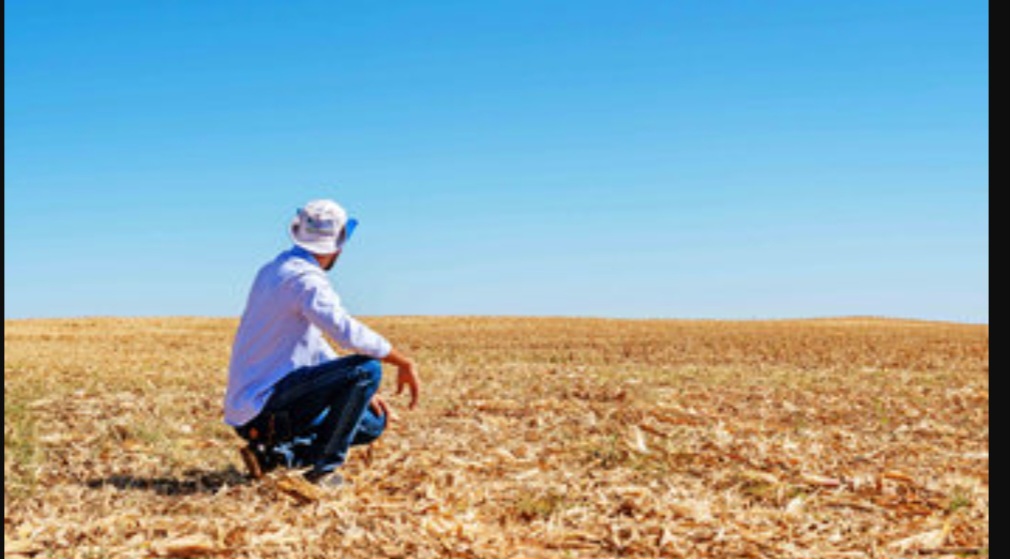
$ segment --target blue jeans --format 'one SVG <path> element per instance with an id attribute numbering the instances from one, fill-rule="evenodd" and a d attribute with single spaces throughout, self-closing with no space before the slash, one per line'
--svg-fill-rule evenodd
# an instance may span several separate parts
<path id="1" fill-rule="evenodd" d="M 387 425 L 387 418 L 374 412 L 369 405 L 381 382 L 382 368 L 378 360 L 362 355 L 352 355 L 314 366 L 301 368 L 291 372 L 275 385 L 274 392 L 258 416 L 237 431 L 245 438 L 250 427 L 256 427 L 263 433 L 266 422 L 284 417 L 283 434 L 276 443 L 275 452 L 287 456 L 287 466 L 312 466 L 315 472 L 322 473 L 334 470 L 345 462 L 350 446 L 369 444 L 378 439 Z"/>

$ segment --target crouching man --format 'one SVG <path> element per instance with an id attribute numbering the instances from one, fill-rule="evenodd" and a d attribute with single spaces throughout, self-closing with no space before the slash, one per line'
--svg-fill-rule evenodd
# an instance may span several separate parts
<path id="1" fill-rule="evenodd" d="M 337 470 L 346 461 L 350 446 L 372 443 L 383 433 L 391 412 L 385 401 L 377 394 L 382 376 L 382 361 L 397 367 L 397 393 L 409 388 L 411 409 L 417 404 L 420 384 L 415 363 L 395 349 L 386 339 L 347 313 L 325 275 L 336 262 L 357 223 L 333 200 L 315 200 L 299 209 L 288 230 L 294 245 L 263 266 L 256 276 L 233 343 L 224 408 L 225 420 L 249 445 L 242 449 L 242 456 L 253 478 L 277 467 L 306 468 L 305 478 L 314 483 L 335 486 L 343 482 Z M 340 358 L 324 338 L 324 334 L 355 354 Z"/>

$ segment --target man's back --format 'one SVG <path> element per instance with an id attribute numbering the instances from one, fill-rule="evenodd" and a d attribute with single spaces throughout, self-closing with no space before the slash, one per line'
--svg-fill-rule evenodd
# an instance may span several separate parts
<path id="1" fill-rule="evenodd" d="M 300 297 L 304 297 L 313 284 L 327 281 L 322 270 L 310 260 L 311 254 L 296 247 L 282 253 L 259 270 L 248 298 L 233 345 L 229 370 L 229 381 L 225 404 L 225 421 L 233 425 L 241 425 L 253 417 L 266 401 L 271 387 L 287 373 L 300 367 L 313 365 L 335 358 L 336 354 L 318 330 L 301 311 Z"/>

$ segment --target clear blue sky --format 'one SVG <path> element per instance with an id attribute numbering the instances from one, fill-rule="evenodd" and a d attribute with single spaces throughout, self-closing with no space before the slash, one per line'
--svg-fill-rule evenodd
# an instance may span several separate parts
<path id="1" fill-rule="evenodd" d="M 980 1 L 836 1 L 180 2 L 61 2 L 14 0 L 4 2 L 4 317 L 8 318 L 93 315 L 239 315 L 256 268 L 288 245 L 285 229 L 296 208 L 313 197 L 335 198 L 362 222 L 331 278 L 353 314 L 505 314 L 699 318 L 763 318 L 865 315 L 988 322 L 989 105 L 988 3 Z"/>

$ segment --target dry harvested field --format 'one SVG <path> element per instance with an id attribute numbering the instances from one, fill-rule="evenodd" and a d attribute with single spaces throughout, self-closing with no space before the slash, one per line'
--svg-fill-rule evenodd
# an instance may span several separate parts
<path id="1" fill-rule="evenodd" d="M 67 558 L 139 557 L 558 558 L 640 557 L 832 559 L 989 556 L 989 326 L 871 319 L 730 322 L 388 317 L 366 320 L 418 359 L 425 384 L 419 409 L 397 408 L 401 418 L 369 452 L 355 449 L 345 470 L 353 485 L 323 495 L 302 487 L 280 472 L 256 483 L 246 480 L 238 453 L 239 439 L 221 422 L 221 405 L 234 320 L 205 318 L 18 320 L 4 323 L 4 532 L 6 557 Z"/>

